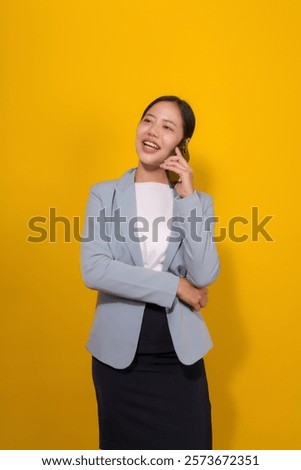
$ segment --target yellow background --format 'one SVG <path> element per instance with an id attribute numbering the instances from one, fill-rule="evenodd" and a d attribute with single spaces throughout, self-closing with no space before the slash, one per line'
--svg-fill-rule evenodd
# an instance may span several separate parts
<path id="1" fill-rule="evenodd" d="M 206 359 L 213 411 L 215 449 L 300 449 L 301 395 L 300 364 L 300 221 L 297 207 L 300 189 L 300 50 L 301 4 L 299 0 L 224 0 L 150 1 L 9 0 L 1 3 L 0 21 L 1 61 L 0 79 L 1 131 L 1 399 L 1 447 L 8 449 L 96 449 L 98 444 L 96 406 L 90 371 L 90 357 L 85 347 L 93 316 L 96 293 L 85 288 L 79 271 L 79 243 L 73 238 L 65 244 L 63 223 L 57 225 L 57 242 L 29 243 L 26 237 L 35 235 L 28 227 L 29 218 L 36 216 L 48 217 L 49 207 L 55 207 L 58 215 L 82 220 L 90 186 L 95 182 L 118 177 L 137 162 L 134 145 L 136 125 L 145 106 L 161 94 L 178 94 L 190 102 L 197 116 L 197 129 L 190 145 L 191 163 L 195 171 L 195 186 L 213 195 L 219 230 L 234 216 L 250 217 L 252 205 L 259 207 L 259 218 L 274 215 L 266 228 L 275 241 L 267 242 L 261 235 L 258 241 L 233 242 L 229 237 L 218 244 L 222 270 L 218 280 L 211 286 L 209 306 L 204 311 L 215 345 Z M 251 226 L 237 226 L 237 235 L 251 232 Z"/>

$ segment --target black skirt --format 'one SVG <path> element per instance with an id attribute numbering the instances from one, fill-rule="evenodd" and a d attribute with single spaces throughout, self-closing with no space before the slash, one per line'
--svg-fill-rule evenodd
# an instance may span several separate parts
<path id="1" fill-rule="evenodd" d="M 92 371 L 98 406 L 100 449 L 144 450 L 166 449 L 170 450 L 185 449 L 212 449 L 211 409 L 204 363 L 202 358 L 192 365 L 186 366 L 179 361 L 174 349 L 167 322 L 166 313 L 163 307 L 148 303 L 145 308 L 138 347 L 133 362 L 126 369 L 116 369 L 92 357 Z"/>

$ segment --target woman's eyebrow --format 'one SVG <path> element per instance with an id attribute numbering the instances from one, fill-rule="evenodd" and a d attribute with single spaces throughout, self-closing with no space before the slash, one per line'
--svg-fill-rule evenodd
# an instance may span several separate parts
<path id="1" fill-rule="evenodd" d="M 176 128 L 177 127 L 176 123 L 172 121 L 167 119 L 163 119 L 163 121 L 173 124 Z"/>
<path id="2" fill-rule="evenodd" d="M 164 122 L 168 122 L 172 124 L 176 127 L 177 127 L 176 123 L 172 121 L 167 119 L 163 119 Z M 149 116 L 155 118 L 156 120 L 156 116 L 150 113 L 148 113 L 144 116 Z"/>

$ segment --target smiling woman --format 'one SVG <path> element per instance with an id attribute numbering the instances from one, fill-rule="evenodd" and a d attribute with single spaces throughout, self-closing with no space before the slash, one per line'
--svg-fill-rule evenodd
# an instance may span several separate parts
<path id="1" fill-rule="evenodd" d="M 153 233 L 153 225 L 158 229 L 156 239 L 144 235 L 134 239 L 127 233 L 124 239 L 113 237 L 109 242 L 101 238 L 101 232 L 95 223 L 92 239 L 82 244 L 81 255 L 82 276 L 87 286 L 98 291 L 98 297 L 94 321 L 87 347 L 92 355 L 92 370 L 98 405 L 100 449 L 212 449 L 211 410 L 203 357 L 212 346 L 210 336 L 200 310 L 207 305 L 207 286 L 215 280 L 219 271 L 219 259 L 213 239 L 213 223 L 206 227 L 206 218 L 214 216 L 211 196 L 194 188 L 192 170 L 177 146 L 185 140 L 186 145 L 194 133 L 195 121 L 192 109 L 185 101 L 173 96 L 164 96 L 155 100 L 146 108 L 138 125 L 136 136 L 136 148 L 139 159 L 137 168 L 130 169 L 120 179 L 96 184 L 92 187 L 87 206 L 83 238 L 90 234 L 91 218 L 99 221 L 99 212 L 104 210 L 109 217 L 117 210 L 127 225 L 133 217 L 142 217 L 147 220 L 149 233 Z M 167 222 L 174 217 L 181 222 L 181 236 L 174 240 L 170 236 L 171 229 Z M 189 219 L 192 214 L 203 222 L 197 225 L 195 237 L 191 234 Z M 170 179 L 170 170 L 180 178 L 173 184 Z"/>

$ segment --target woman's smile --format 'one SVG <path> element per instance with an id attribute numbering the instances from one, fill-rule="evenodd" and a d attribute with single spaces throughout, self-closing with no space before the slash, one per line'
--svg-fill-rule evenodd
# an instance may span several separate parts
<path id="1" fill-rule="evenodd" d="M 159 145 L 154 142 L 150 140 L 145 140 L 142 142 L 145 148 L 144 150 L 149 153 L 149 152 L 152 153 L 156 151 L 160 150 L 160 149 Z"/>

